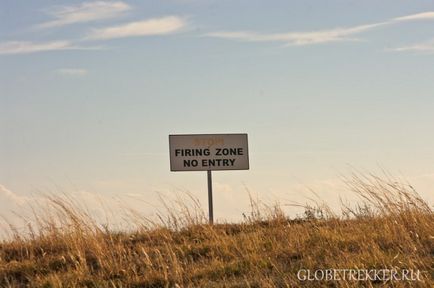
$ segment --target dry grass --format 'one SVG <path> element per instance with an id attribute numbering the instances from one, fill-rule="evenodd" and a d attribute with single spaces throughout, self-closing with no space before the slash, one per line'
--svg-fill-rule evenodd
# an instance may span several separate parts
<path id="1" fill-rule="evenodd" d="M 259 208 L 257 203 L 252 202 L 252 214 L 245 217 L 244 223 L 207 225 L 205 216 L 194 202 L 194 210 L 180 204 L 176 210 L 168 206 L 169 216 L 162 218 L 159 224 L 141 219 L 137 216 L 131 218 L 138 225 L 135 232 L 114 232 L 95 223 L 84 209 L 79 209 L 69 200 L 50 197 L 51 210 L 38 218 L 37 227 L 29 227 L 27 234 L 15 232 L 14 239 L 0 243 L 0 287 L 301 287 L 434 287 L 434 215 L 432 209 L 408 186 L 374 176 L 353 175 L 347 184 L 365 200 L 356 208 L 344 207 L 342 215 L 336 216 L 326 207 L 308 207 L 304 217 L 289 220 L 278 207 Z M 422 281 L 369 282 L 343 281 L 302 282 L 296 278 L 299 269 L 323 269 L 327 268 L 354 269 L 380 269 L 387 268 L 420 270 L 422 274 Z"/>

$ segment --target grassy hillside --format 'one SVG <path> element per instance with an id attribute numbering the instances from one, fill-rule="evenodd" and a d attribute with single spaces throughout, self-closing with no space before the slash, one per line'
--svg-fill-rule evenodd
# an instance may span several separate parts
<path id="1" fill-rule="evenodd" d="M 187 210 L 173 212 L 160 224 L 143 221 L 134 232 L 125 233 L 114 232 L 98 225 L 84 212 L 67 201 L 54 198 L 49 199 L 54 213 L 39 215 L 37 227 L 28 227 L 29 234 L 15 233 L 13 240 L 4 241 L 0 245 L 0 287 L 373 287 L 434 287 L 434 215 L 432 209 L 408 186 L 370 176 L 353 178 L 350 185 L 365 201 L 355 208 L 344 207 L 342 215 L 335 215 L 325 207 L 307 208 L 304 217 L 289 220 L 278 207 L 259 208 L 253 203 L 252 212 L 243 223 L 207 225 L 202 213 Z M 303 281 L 297 278 L 299 269 L 333 269 L 412 269 L 421 273 L 418 281 L 359 281 L 352 279 L 328 281 Z"/>

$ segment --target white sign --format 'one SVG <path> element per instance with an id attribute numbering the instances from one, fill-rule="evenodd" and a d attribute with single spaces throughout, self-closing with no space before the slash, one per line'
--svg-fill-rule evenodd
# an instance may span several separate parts
<path id="1" fill-rule="evenodd" d="M 170 161 L 171 171 L 196 171 L 219 170 L 249 170 L 248 144 L 247 134 L 194 134 L 192 135 L 169 135 Z"/>

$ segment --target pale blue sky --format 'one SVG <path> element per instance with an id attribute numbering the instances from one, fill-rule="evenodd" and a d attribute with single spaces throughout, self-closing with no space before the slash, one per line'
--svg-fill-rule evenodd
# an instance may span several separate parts
<path id="1" fill-rule="evenodd" d="M 402 174 L 430 201 L 434 203 L 431 187 L 434 182 L 434 96 L 434 3 L 430 1 L 203 1 L 196 0 L 138 1 L 55 1 L 16 1 L 0 0 L 0 183 L 3 209 L 20 197 L 51 189 L 110 196 L 133 195 L 155 200 L 157 191 L 169 195 L 178 189 L 190 191 L 206 204 L 206 173 L 170 173 L 168 156 L 168 134 L 193 133 L 248 132 L 249 138 L 251 171 L 214 172 L 217 218 L 237 218 L 248 204 L 245 187 L 257 194 L 259 198 L 302 201 L 302 185 L 314 186 L 325 200 L 338 193 L 338 175 L 348 173 L 349 165 L 374 172 L 380 166 L 394 174 Z"/>

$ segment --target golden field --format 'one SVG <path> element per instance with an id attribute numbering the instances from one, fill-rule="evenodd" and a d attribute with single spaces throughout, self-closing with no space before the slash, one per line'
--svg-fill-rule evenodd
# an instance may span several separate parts
<path id="1" fill-rule="evenodd" d="M 208 226 L 206 216 L 200 209 L 190 209 L 185 205 L 167 206 L 168 213 L 157 222 L 131 216 L 131 222 L 136 224 L 134 231 L 120 232 L 96 223 L 88 213 L 64 198 L 49 197 L 50 212 L 35 215 L 38 221 L 28 227 L 24 234 L 11 226 L 12 238 L 0 243 L 0 287 L 434 287 L 434 210 L 408 185 L 372 175 L 353 175 L 348 182 L 348 187 L 364 200 L 354 207 L 342 207 L 342 212 L 338 216 L 326 206 L 306 206 L 304 215 L 290 220 L 278 206 L 264 206 L 252 200 L 251 211 L 241 223 L 221 223 Z M 300 269 L 315 271 L 321 269 L 404 269 L 419 271 L 419 280 L 390 281 L 342 279 L 338 280 L 300 280 L 298 276 Z"/>

